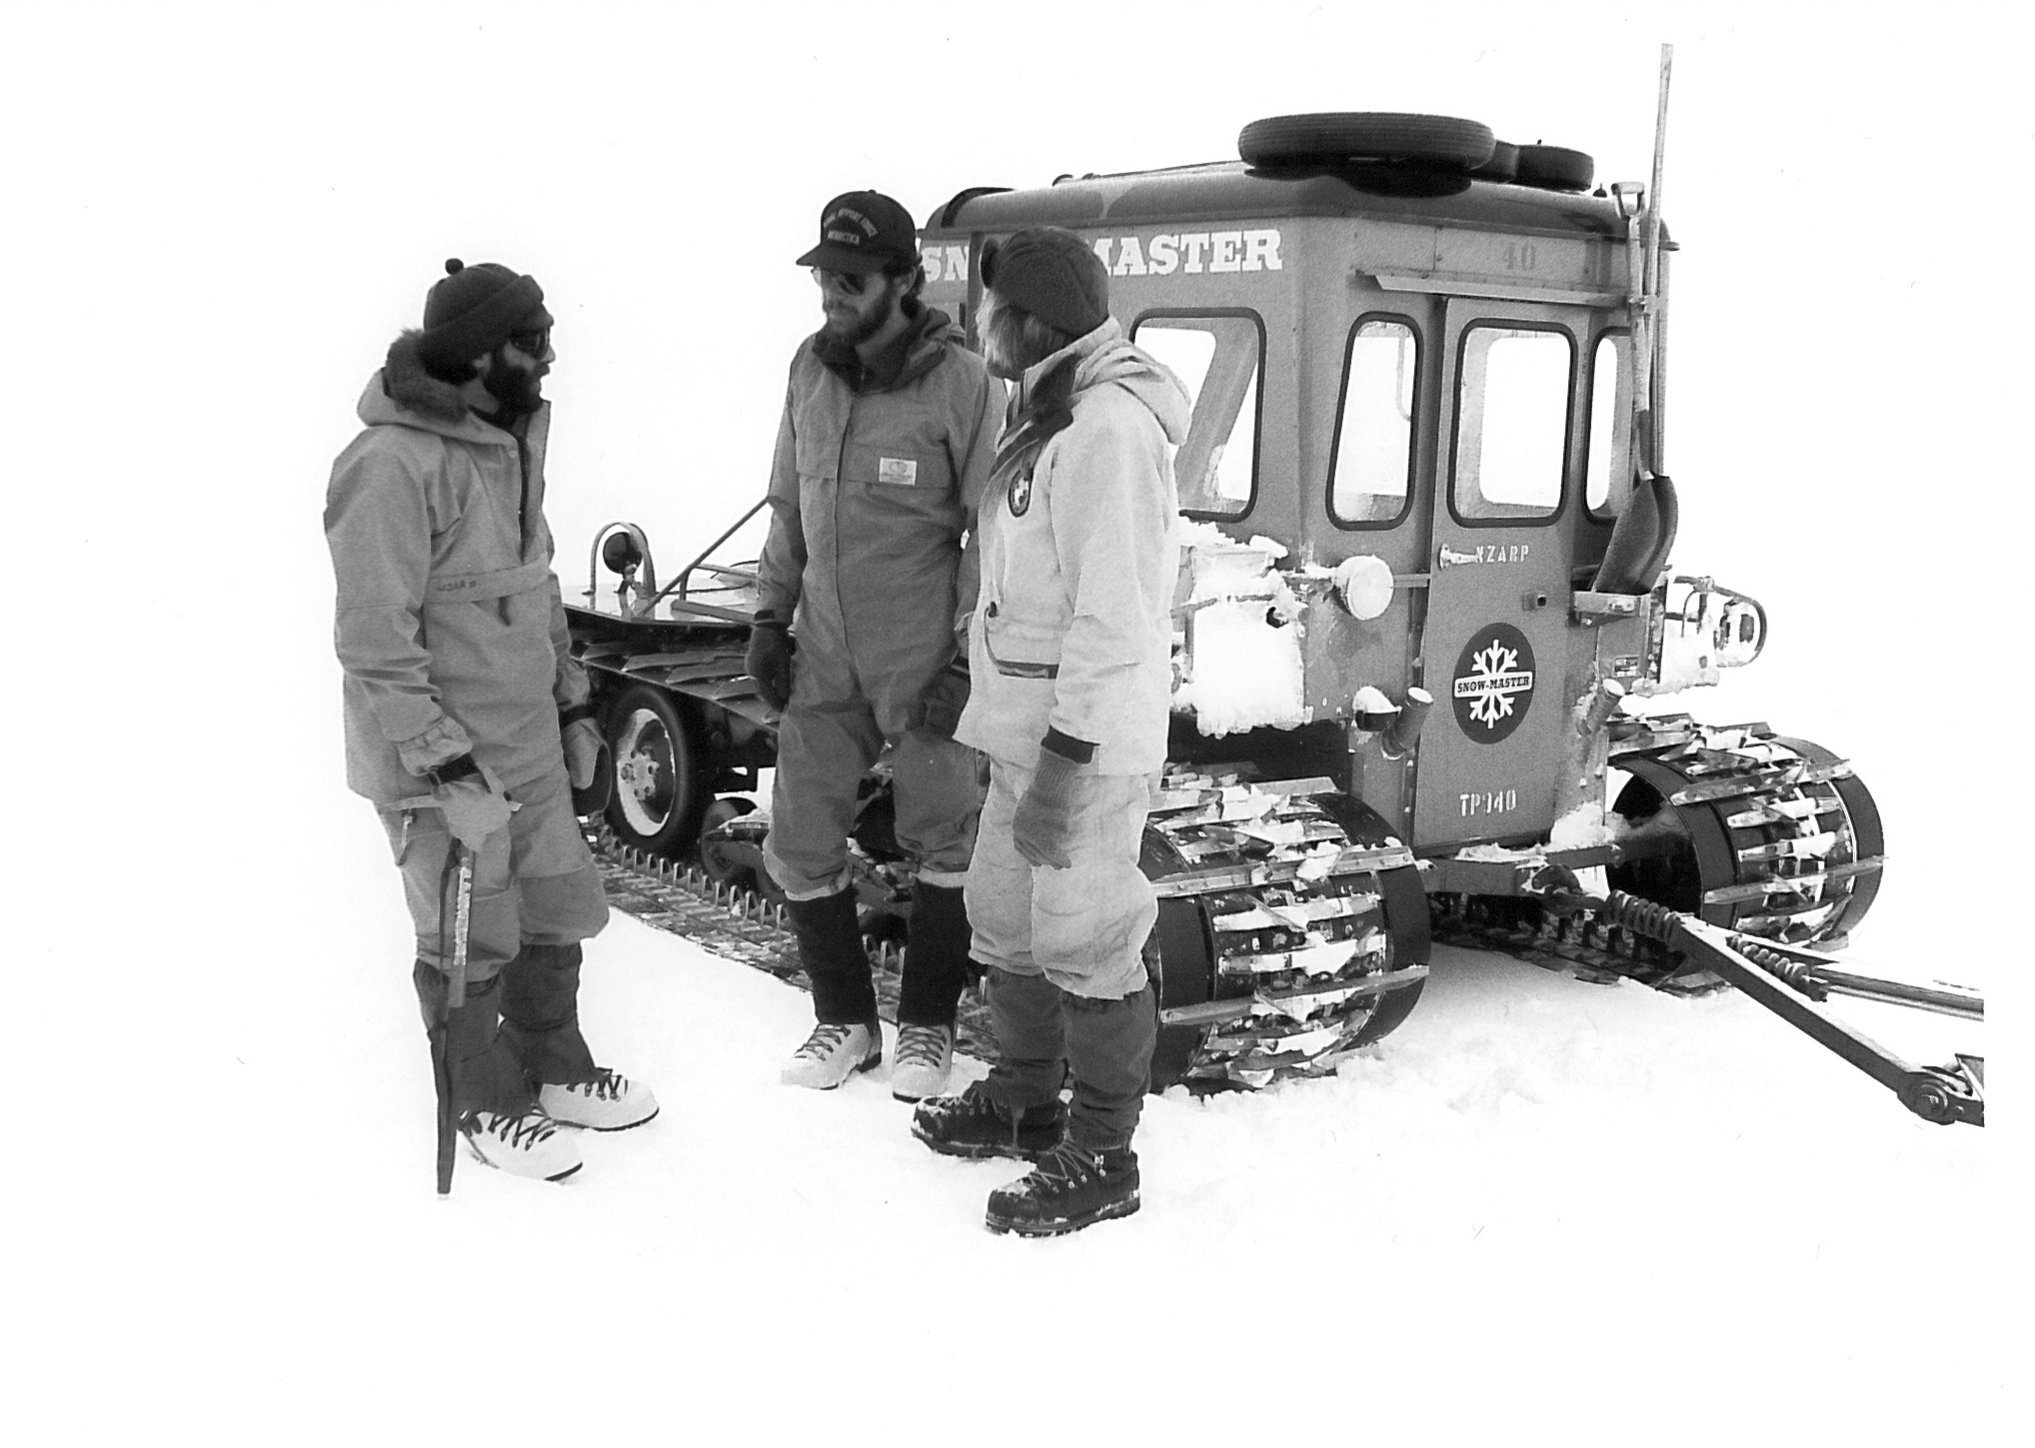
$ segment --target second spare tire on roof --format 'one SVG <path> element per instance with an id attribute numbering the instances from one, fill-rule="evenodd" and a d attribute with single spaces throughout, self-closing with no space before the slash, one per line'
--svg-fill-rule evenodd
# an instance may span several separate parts
<path id="1" fill-rule="evenodd" d="M 1258 167 L 1351 159 L 1412 162 L 1469 170 L 1490 160 L 1496 142 L 1492 130 L 1481 123 L 1450 117 L 1411 114 L 1354 112 L 1302 114 L 1264 118 L 1248 123 L 1239 135 L 1238 150 L 1242 160 Z"/>
<path id="2" fill-rule="evenodd" d="M 1594 160 L 1590 155 L 1572 149 L 1542 144 L 1517 146 L 1516 184 L 1549 190 L 1583 192 L 1589 189 L 1594 179 Z"/>

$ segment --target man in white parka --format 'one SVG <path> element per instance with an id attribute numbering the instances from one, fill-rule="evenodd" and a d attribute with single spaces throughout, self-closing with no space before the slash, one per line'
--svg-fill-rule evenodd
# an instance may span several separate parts
<path id="1" fill-rule="evenodd" d="M 981 508 L 982 585 L 969 636 L 973 690 L 955 737 L 989 755 L 992 774 L 965 889 L 974 958 L 981 963 L 1000 1058 L 987 1080 L 917 1108 L 913 1133 L 937 1152 L 965 1156 L 1008 1155 L 1037 1162 L 1030 1174 L 989 1196 L 990 1229 L 1049 1236 L 1138 1210 L 1139 1178 L 1133 1138 L 1156 1034 L 1155 994 L 1142 958 L 1157 902 L 1137 863 L 1151 792 L 1165 761 L 1171 685 L 1172 602 L 1178 558 L 1178 507 L 1169 451 L 1185 437 L 1192 400 L 1173 373 L 1128 341 L 1108 310 L 1106 269 L 1083 240 L 1058 228 L 1029 228 L 984 249 L 981 340 L 992 370 L 1017 382 Z M 1063 1112 L 1058 1093 L 1071 1067 L 1072 1107 Z"/>

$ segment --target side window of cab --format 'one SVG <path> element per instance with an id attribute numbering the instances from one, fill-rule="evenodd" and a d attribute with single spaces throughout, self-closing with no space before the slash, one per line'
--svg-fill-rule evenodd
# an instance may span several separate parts
<path id="1" fill-rule="evenodd" d="M 1420 361 L 1419 335 L 1410 319 L 1393 316 L 1361 317 L 1351 331 L 1346 354 L 1327 494 L 1331 518 L 1344 528 L 1390 527 L 1405 515 L 1412 495 L 1413 446 Z"/>
<path id="2" fill-rule="evenodd" d="M 1466 524 L 1544 521 L 1559 513 L 1564 499 L 1571 387 L 1575 364 L 1575 343 L 1562 329 L 1507 322 L 1478 322 L 1462 333 L 1450 503 L 1455 516 Z"/>
<path id="3" fill-rule="evenodd" d="M 1591 518 L 1610 519 L 1622 512 L 1631 494 L 1634 466 L 1631 449 L 1633 371 L 1630 333 L 1621 331 L 1600 333 L 1592 350 L 1585 498 Z"/>
<path id="4" fill-rule="evenodd" d="M 1251 310 L 1196 313 L 1152 312 L 1141 315 L 1132 325 L 1130 339 L 1178 375 L 1195 402 L 1187 439 L 1171 452 L 1182 514 L 1203 518 L 1236 518 L 1248 512 L 1254 499 L 1260 418 L 1259 385 L 1265 344 L 1263 320 Z"/>

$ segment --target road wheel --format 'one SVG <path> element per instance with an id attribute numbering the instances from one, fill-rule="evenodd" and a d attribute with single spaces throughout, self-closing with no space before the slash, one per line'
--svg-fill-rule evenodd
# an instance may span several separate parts
<path id="1" fill-rule="evenodd" d="M 607 819 L 624 842 L 675 859 L 685 854 L 697 839 L 706 802 L 704 750 L 694 727 L 684 718 L 675 699 L 660 689 L 638 684 L 622 692 L 609 713 L 609 745 L 614 764 L 615 789 L 607 811 Z"/>

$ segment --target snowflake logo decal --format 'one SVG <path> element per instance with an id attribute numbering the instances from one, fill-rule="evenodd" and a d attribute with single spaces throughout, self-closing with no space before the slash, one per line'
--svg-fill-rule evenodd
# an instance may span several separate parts
<path id="1" fill-rule="evenodd" d="M 1531 646 L 1521 632 L 1509 625 L 1497 624 L 1475 634 L 1459 658 L 1451 692 L 1459 725 L 1471 739 L 1491 745 L 1509 736 L 1524 718 L 1531 701 L 1536 676 Z"/>
<path id="2" fill-rule="evenodd" d="M 1505 689 L 1506 682 L 1517 677 L 1517 651 L 1504 648 L 1495 641 L 1472 657 L 1473 674 L 1470 679 L 1457 681 L 1458 696 L 1468 692 L 1472 700 L 1469 711 L 1472 719 L 1491 728 L 1513 712 L 1513 699 Z"/>

